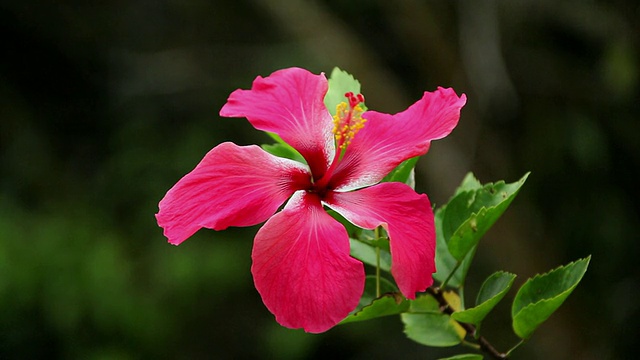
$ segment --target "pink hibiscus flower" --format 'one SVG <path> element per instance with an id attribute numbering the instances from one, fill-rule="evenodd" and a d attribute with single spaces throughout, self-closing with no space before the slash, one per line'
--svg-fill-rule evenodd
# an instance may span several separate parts
<path id="1" fill-rule="evenodd" d="M 361 95 L 346 94 L 348 102 L 340 105 L 333 119 L 323 102 L 329 84 L 323 74 L 316 75 L 298 67 L 278 71 L 265 78 L 257 77 L 250 90 L 239 89 L 233 92 L 219 114 L 225 117 L 246 117 L 256 129 L 276 133 L 303 156 L 307 164 L 274 156 L 255 146 L 240 146 L 227 142 L 214 147 L 195 168 L 170 189 L 160 203 L 156 217 L 170 243 L 178 245 L 202 228 L 222 230 L 230 226 L 252 226 L 266 221 L 255 237 L 252 253 L 252 272 L 255 285 L 266 306 L 283 326 L 315 333 L 328 330 L 355 309 L 363 292 L 365 277 L 363 264 L 350 256 L 349 238 L 346 229 L 324 210 L 324 206 L 333 209 L 359 228 L 372 229 L 381 226 L 388 232 L 392 261 L 391 272 L 402 294 L 411 299 L 432 284 L 435 270 L 435 241 L 434 218 L 428 198 L 402 183 L 388 182 L 378 183 L 402 161 L 427 153 L 431 140 L 443 138 L 457 125 L 461 108 L 466 102 L 465 95 L 458 97 L 452 89 L 439 88 L 436 92 L 425 92 L 423 97 L 405 111 L 392 115 L 371 111 L 363 112 L 359 104 L 364 100 Z M 286 200 L 284 209 L 277 211 Z"/>

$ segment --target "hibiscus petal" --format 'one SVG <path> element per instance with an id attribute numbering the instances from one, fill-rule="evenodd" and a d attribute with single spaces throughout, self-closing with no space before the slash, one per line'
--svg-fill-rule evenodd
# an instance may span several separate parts
<path id="1" fill-rule="evenodd" d="M 283 210 L 269 219 L 256 235 L 252 255 L 253 262 L 252 269 L 255 285 L 267 308 L 276 316 L 276 320 L 282 325 L 291 328 L 303 328 L 306 332 L 317 333 L 328 330 L 348 315 L 357 305 L 364 289 L 364 268 L 362 263 L 349 256 L 348 235 L 344 227 L 325 212 L 317 195 L 300 191 L 295 194 Z"/>
<path id="2" fill-rule="evenodd" d="M 297 150 L 307 161 L 315 178 L 318 179 L 322 177 L 335 153 L 335 146 L 332 131 L 332 118 L 325 106 L 323 100 L 328 88 L 328 83 L 324 74 L 316 75 L 299 68 L 290 68 L 277 71 L 265 78 L 258 77 L 254 80 L 251 90 L 238 89 L 230 95 L 227 102 L 220 111 L 220 115 L 226 117 L 246 117 L 256 129 L 276 133 L 286 142 Z"/>
<path id="3" fill-rule="evenodd" d="M 393 169 L 403 161 L 413 157 L 425 154 L 429 150 L 430 141 L 442 138 L 449 134 L 458 123 L 460 112 L 466 101 L 466 95 L 458 97 L 453 89 L 438 88 L 436 92 L 425 92 L 423 98 L 404 111 L 394 115 L 385 114 L 373 111 L 368 111 L 362 115 L 367 121 L 363 129 L 359 131 L 347 149 L 331 180 L 330 187 L 340 190 L 348 190 L 375 184 L 381 180 Z"/>
<path id="4" fill-rule="evenodd" d="M 251 226 L 262 222 L 269 218 L 287 198 L 296 191 L 309 185 L 310 175 L 307 167 L 295 161 L 279 158 L 269 154 L 256 145 L 243 147 L 227 142 L 219 145 L 212 149 L 193 170 L 176 183 L 159 203 L 159 211 L 156 215 L 159 226 L 164 227 L 164 234 L 172 244 L 178 245 L 203 227 L 219 230 L 232 226 Z"/>
<path id="5" fill-rule="evenodd" d="M 389 234 L 392 259 L 391 271 L 401 292 L 408 298 L 415 299 L 415 293 L 425 291 L 433 282 L 432 274 L 435 270 L 435 236 L 434 217 L 429 200 L 426 195 L 416 193 L 407 185 L 401 183 L 389 182 L 350 192 L 330 192 L 324 200 L 328 206 L 335 210 L 355 225 L 364 228 L 373 229 L 381 225 Z"/>

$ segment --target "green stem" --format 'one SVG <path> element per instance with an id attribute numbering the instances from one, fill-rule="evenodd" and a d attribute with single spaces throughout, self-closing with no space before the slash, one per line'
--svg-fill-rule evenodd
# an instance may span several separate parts
<path id="1" fill-rule="evenodd" d="M 380 277 L 380 248 L 376 246 L 376 298 L 380 297 L 381 295 Z M 377 241 L 379 238 L 379 229 L 377 226 L 374 230 L 375 240 Z"/>
<path id="2" fill-rule="evenodd" d="M 475 350 L 480 351 L 481 350 L 481 346 L 478 344 L 474 343 L 464 340 L 462 340 L 461 345 L 471 348 Z"/>
<path id="3" fill-rule="evenodd" d="M 480 350 L 493 358 L 498 360 L 502 359 L 506 359 L 509 357 L 509 353 L 502 353 L 495 349 L 491 343 L 487 339 L 482 336 L 477 336 L 475 325 L 454 320 L 462 327 L 464 328 L 469 336 L 476 337 L 479 344 Z M 454 312 L 450 305 L 444 297 L 441 289 L 439 288 L 430 287 L 426 291 L 437 300 L 443 313 L 450 315 Z M 518 346 L 521 344 L 517 344 L 514 348 Z"/>
<path id="4" fill-rule="evenodd" d="M 455 273 L 461 265 L 463 263 L 460 261 L 458 261 L 453 269 L 445 280 L 441 283 L 440 288 L 444 289 Z"/>
<path id="5" fill-rule="evenodd" d="M 520 347 L 526 341 L 523 339 L 521 340 L 509 350 L 507 351 L 506 356 L 509 357 L 513 351 Z"/>

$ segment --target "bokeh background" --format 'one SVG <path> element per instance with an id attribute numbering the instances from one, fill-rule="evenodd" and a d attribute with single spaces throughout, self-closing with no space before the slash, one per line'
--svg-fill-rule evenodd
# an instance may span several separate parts
<path id="1" fill-rule="evenodd" d="M 434 143 L 417 168 L 417 189 L 428 193 L 435 204 L 444 204 L 468 170 L 484 181 L 516 180 L 529 170 L 533 173 L 510 209 L 483 240 L 470 274 L 466 297 L 471 303 L 482 280 L 497 269 L 518 273 L 517 286 L 528 277 L 592 253 L 588 274 L 562 308 L 514 355 L 521 359 L 634 359 L 640 320 L 639 213 L 637 189 L 640 159 L 640 6 L 633 0 L 599 1 L 536 1 L 304 0 L 76 1 L 0 1 L 0 285 L 0 358 L 5 359 L 270 359 L 343 359 L 436 358 L 463 350 L 426 348 L 404 338 L 398 317 L 338 327 L 320 336 L 279 328 L 253 288 L 250 273 L 251 242 L 257 228 L 202 231 L 179 247 L 168 245 L 154 219 L 158 201 L 181 176 L 192 169 L 208 150 L 223 140 L 244 144 L 269 142 L 243 119 L 222 119 L 217 114 L 231 90 L 249 87 L 254 78 L 284 67 L 301 66 L 317 73 L 339 66 L 360 79 L 369 108 L 392 113 L 400 111 L 437 86 L 451 86 L 469 96 L 459 126 L 448 138 Z M 482 329 L 498 349 L 505 350 L 517 340 L 510 330 L 509 301 L 503 301 Z"/>

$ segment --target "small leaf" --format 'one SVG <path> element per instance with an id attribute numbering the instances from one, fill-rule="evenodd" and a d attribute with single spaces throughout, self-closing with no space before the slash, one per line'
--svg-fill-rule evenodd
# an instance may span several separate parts
<path id="1" fill-rule="evenodd" d="M 344 324 L 352 322 L 364 321 L 386 316 L 395 315 L 409 311 L 410 303 L 404 296 L 397 292 L 385 294 L 371 302 L 370 304 L 363 307 L 358 311 L 350 315 L 339 323 Z"/>
<path id="2" fill-rule="evenodd" d="M 479 354 L 459 354 L 461 355 L 457 355 L 450 357 L 437 359 L 440 360 L 482 360 L 483 356 Z"/>
<path id="3" fill-rule="evenodd" d="M 287 144 L 275 143 L 277 144 L 265 144 L 261 145 L 262 149 L 271 154 L 276 156 L 293 160 L 306 164 L 305 160 L 299 152 L 298 152 L 292 147 Z"/>
<path id="4" fill-rule="evenodd" d="M 284 145 L 288 145 L 280 136 L 274 133 L 270 132 L 265 132 L 266 134 L 278 143 Z"/>
<path id="5" fill-rule="evenodd" d="M 414 176 L 415 172 L 414 169 L 418 161 L 419 157 L 415 157 L 404 161 L 388 174 L 381 182 L 399 182 L 404 183 L 408 185 L 413 188 L 415 188 L 415 180 Z"/>
<path id="6" fill-rule="evenodd" d="M 489 194 L 496 191 L 495 186 L 504 187 L 513 187 L 514 184 L 505 185 L 504 182 L 483 185 L 476 179 L 472 173 L 468 173 L 449 202 L 435 211 L 436 242 L 436 265 L 437 271 L 433 277 L 441 282 L 445 281 L 460 261 L 459 266 L 447 284 L 453 287 L 462 287 L 476 250 L 477 244 L 484 232 L 475 234 L 475 238 L 468 239 L 466 238 L 450 240 L 456 230 L 468 230 L 471 235 L 474 226 L 478 231 L 478 216 L 473 217 L 473 211 L 482 209 L 482 204 L 487 204 L 486 197 L 476 195 L 483 192 Z M 515 192 L 507 201 L 503 201 L 502 194 L 493 200 L 501 207 L 493 209 L 487 214 L 495 218 L 490 224 L 483 224 L 485 218 L 481 216 L 481 226 L 486 227 L 485 232 L 506 209 L 515 196 Z M 526 174 L 516 185 L 517 191 L 529 174 Z M 461 261 L 459 260 L 461 253 L 465 253 Z M 487 218 L 486 209 L 483 213 Z M 472 216 L 474 221 L 469 221 Z"/>
<path id="7" fill-rule="evenodd" d="M 376 267 L 376 248 L 360 240 L 350 238 L 350 242 L 351 250 L 350 252 L 351 256 L 367 264 Z M 387 250 L 380 249 L 380 269 L 389 272 L 391 268 L 391 255 Z"/>
<path id="8" fill-rule="evenodd" d="M 337 105 L 342 102 L 346 102 L 345 93 L 350 92 L 358 95 L 361 91 L 361 87 L 359 81 L 355 79 L 352 75 L 336 67 L 332 71 L 328 80 L 329 88 L 327 93 L 324 99 L 324 103 L 331 115 L 335 115 Z M 364 110 L 366 110 L 365 104 L 361 104 Z"/>
<path id="9" fill-rule="evenodd" d="M 390 252 L 390 246 L 389 239 L 385 237 L 385 238 L 372 239 L 372 240 L 361 239 L 362 242 L 363 240 L 366 244 L 367 243 L 376 248 L 378 248 L 384 251 L 389 252 Z"/>
<path id="10" fill-rule="evenodd" d="M 343 225 L 347 231 L 350 237 L 355 238 L 360 238 L 360 236 L 363 232 L 363 229 L 356 226 L 350 222 L 341 215 L 334 210 L 330 209 L 327 209 L 326 212 Z"/>
<path id="11" fill-rule="evenodd" d="M 466 335 L 466 331 L 455 321 L 446 314 L 440 312 L 438 302 L 430 295 L 419 296 L 414 300 L 410 301 L 411 305 L 409 311 L 401 314 L 401 318 L 405 326 L 404 333 L 411 339 L 423 345 L 440 347 L 453 346 L 459 344 Z"/>
<path id="12" fill-rule="evenodd" d="M 460 193 L 468 191 L 477 190 L 481 189 L 483 186 L 480 181 L 476 178 L 472 172 L 468 172 L 470 173 L 467 173 L 461 184 L 456 190 L 454 194 L 454 197 Z"/>
<path id="13" fill-rule="evenodd" d="M 519 290 L 515 297 L 512 307 L 512 324 L 516 335 L 523 339 L 528 339 L 539 325 L 543 323 L 561 305 L 580 282 L 588 267 L 590 260 L 590 256 L 557 268 L 547 273 L 533 277 L 526 282 Z"/>
<path id="14" fill-rule="evenodd" d="M 489 301 L 493 301 L 498 297 L 502 298 L 511 287 L 516 276 L 516 275 L 508 272 L 498 271 L 487 278 L 483 284 L 478 294 L 476 301 L 476 305 L 480 305 Z"/>
<path id="15" fill-rule="evenodd" d="M 442 226 L 442 219 L 445 212 L 446 205 L 436 210 L 435 215 L 436 241 L 436 266 L 437 272 L 433 275 L 436 280 L 443 282 L 454 270 L 458 261 L 450 254 L 445 240 L 443 235 Z M 475 248 L 469 252 L 448 282 L 448 286 L 455 287 L 461 287 L 464 283 L 466 276 L 475 253 Z"/>
<path id="16" fill-rule="evenodd" d="M 348 317 L 344 319 L 341 323 L 347 323 L 372 319 L 378 317 L 397 314 L 408 310 L 409 303 L 398 291 L 397 286 L 385 278 L 380 278 L 380 291 L 384 295 L 377 299 L 376 276 L 370 275 L 365 277 L 365 285 L 363 294 L 357 307 Z M 395 298 L 396 307 L 389 302 L 380 300 L 388 296 Z"/>
<path id="17" fill-rule="evenodd" d="M 262 145 L 262 148 L 266 151 L 271 153 L 277 156 L 285 157 L 291 159 L 307 164 L 306 160 L 302 156 L 299 152 L 290 145 L 283 140 L 280 136 L 274 133 L 270 132 L 264 132 L 277 143 L 273 145 Z M 290 156 L 284 156 L 275 154 L 270 151 L 270 149 L 275 149 L 274 151 L 285 154 Z M 273 148 L 271 147 L 275 145 L 280 145 Z"/>
<path id="18" fill-rule="evenodd" d="M 516 276 L 516 275 L 509 273 L 500 271 L 493 274 L 485 280 L 478 294 L 475 307 L 462 311 L 456 312 L 451 315 L 453 319 L 461 322 L 479 325 L 486 316 L 499 302 L 505 295 L 511 287 Z"/>
<path id="19" fill-rule="evenodd" d="M 467 255 L 478 243 L 480 239 L 506 210 L 530 174 L 526 173 L 519 181 L 509 184 L 501 181 L 494 184 L 490 183 L 485 185 L 481 189 L 459 192 L 446 206 L 446 211 L 443 218 L 442 228 L 449 252 L 457 261 L 462 261 Z M 475 182 L 472 180 L 467 182 L 463 182 L 463 186 L 476 186 Z"/>
<path id="20" fill-rule="evenodd" d="M 351 312 L 352 314 L 357 312 L 364 307 L 369 305 L 377 298 L 376 279 L 376 275 L 367 275 L 365 279 L 365 285 L 364 289 L 363 294 L 357 307 Z M 399 291 L 396 285 L 388 279 L 381 277 L 380 280 L 380 288 L 381 294 L 394 293 Z"/>
<path id="21" fill-rule="evenodd" d="M 375 248 L 379 248 L 388 252 L 390 252 L 390 247 L 389 240 L 384 229 L 380 228 L 377 234 L 375 230 L 363 229 L 359 232 L 359 237 L 356 237 L 358 240 Z"/>

